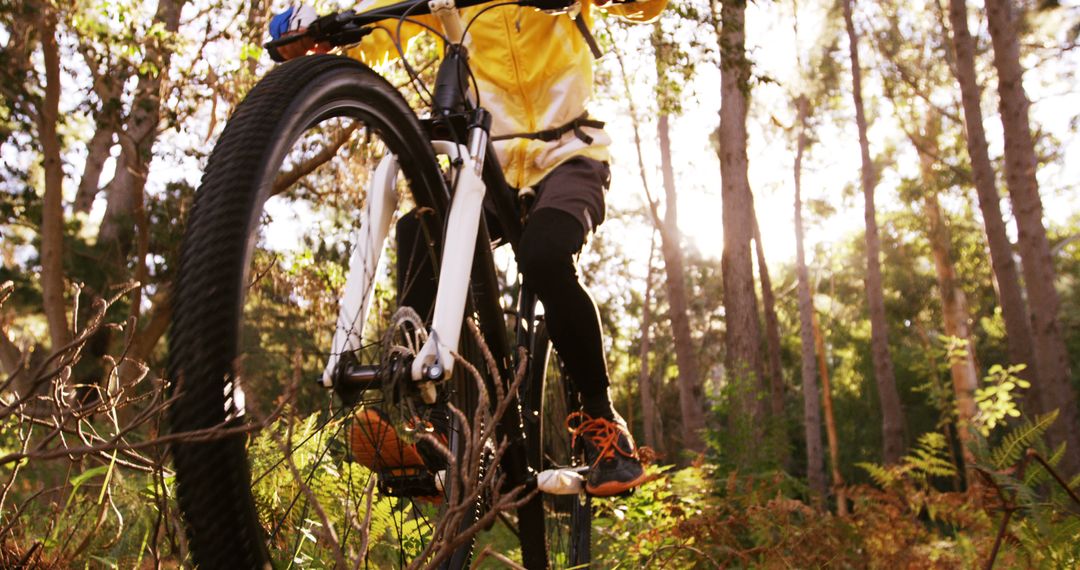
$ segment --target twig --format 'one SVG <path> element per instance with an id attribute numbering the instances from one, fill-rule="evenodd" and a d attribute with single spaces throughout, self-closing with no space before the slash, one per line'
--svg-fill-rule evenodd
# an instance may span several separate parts
<path id="1" fill-rule="evenodd" d="M 336 567 L 343 569 L 348 567 L 339 540 L 331 522 L 320 502 L 311 489 L 304 481 L 304 477 L 299 471 L 285 442 L 273 435 L 281 451 L 286 457 L 286 464 L 297 485 L 308 500 L 309 503 L 315 510 L 325 528 L 336 563 Z"/>
<path id="2" fill-rule="evenodd" d="M 42 545 L 42 542 L 36 541 L 22 558 L 19 562 L 14 565 L 14 568 L 24 568 L 28 567 L 30 561 Z"/>
<path id="3" fill-rule="evenodd" d="M 376 478 L 373 473 L 369 478 L 364 492 L 365 496 L 366 510 L 365 517 L 359 530 L 361 534 L 361 543 L 358 557 L 354 565 L 354 570 L 359 569 L 362 561 L 366 559 L 370 537 L 370 528 L 372 516 L 372 507 Z"/>
<path id="4" fill-rule="evenodd" d="M 134 450 L 154 448 L 166 444 L 177 442 L 203 442 L 212 441 L 241 434 L 256 432 L 264 428 L 276 416 L 272 416 L 265 422 L 259 422 L 248 425 L 231 428 L 226 428 L 224 423 L 207 428 L 185 432 L 180 432 L 158 437 L 148 441 L 126 444 L 121 444 L 112 439 L 101 444 L 92 446 L 82 446 L 55 450 L 48 452 L 15 453 L 0 457 L 0 465 L 24 459 L 54 459 L 59 457 L 70 456 L 74 457 L 114 450 Z"/>
<path id="5" fill-rule="evenodd" d="M 46 492 L 46 489 L 42 489 L 30 496 L 17 510 L 10 520 L 0 532 L 0 539 L 4 538 L 21 516 L 24 511 L 32 501 Z"/>
<path id="6" fill-rule="evenodd" d="M 345 144 L 360 125 L 360 121 L 354 121 L 348 126 L 337 131 L 319 153 L 288 171 L 281 174 L 275 179 L 270 195 L 276 195 L 283 191 L 333 158 L 341 147 Z"/>
<path id="7" fill-rule="evenodd" d="M 484 547 L 474 560 L 473 564 L 470 566 L 470 570 L 477 570 L 481 561 L 490 556 L 503 563 L 513 570 L 526 570 L 524 566 L 518 564 L 507 557 L 493 550 L 490 544 Z"/>
<path id="8" fill-rule="evenodd" d="M 1074 502 L 1080 505 L 1080 498 L 1069 486 L 1062 476 L 1054 469 L 1048 463 L 1036 450 L 1029 448 L 1026 453 L 1026 459 L 1032 458 L 1039 462 L 1046 470 L 1066 492 Z"/>
<path id="9" fill-rule="evenodd" d="M 1011 497 L 1007 497 L 1005 492 L 993 477 L 993 474 L 980 467 L 975 466 L 975 470 L 994 488 L 1002 502 L 1002 510 L 1004 515 L 998 529 L 992 549 L 984 568 L 988 570 L 992 569 L 1008 528 L 1008 524 L 1014 512 L 1020 508 L 1015 502 L 1017 492 L 1013 492 Z M 1080 505 L 1080 497 L 1070 488 L 1068 484 L 1045 459 L 1035 449 L 1029 448 L 1017 465 L 1015 472 L 1018 479 L 1023 479 L 1028 463 L 1033 459 L 1039 462 L 1054 479 L 1066 492 L 1074 502 Z"/>
<path id="10" fill-rule="evenodd" d="M 501 382 L 498 380 L 500 376 L 500 371 L 495 359 L 486 343 L 480 330 L 474 319 L 470 317 L 466 321 L 471 333 L 479 346 L 491 377 L 496 378 L 495 384 L 497 401 L 501 401 L 505 396 Z"/>
<path id="11" fill-rule="evenodd" d="M 497 366 L 474 323 L 470 320 L 470 327 L 485 355 L 486 365 L 495 377 L 499 396 L 496 400 L 494 410 L 489 408 L 489 397 L 483 377 L 477 368 L 456 353 L 455 360 L 474 381 L 478 391 L 477 412 L 470 422 L 461 411 L 452 405 L 448 406 L 460 425 L 465 445 L 460 462 L 436 439 L 426 435 L 421 436 L 434 444 L 448 458 L 451 484 L 447 509 L 437 524 L 430 542 L 408 568 L 434 568 L 451 556 L 454 551 L 471 541 L 478 532 L 492 524 L 501 513 L 518 508 L 532 500 L 537 490 L 525 494 L 525 486 L 521 485 L 503 493 L 505 475 L 495 469 L 482 470 L 485 459 L 492 465 L 499 465 L 510 443 L 504 440 L 491 452 L 487 442 L 494 441 L 500 421 L 508 410 L 524 379 L 526 366 L 520 365 L 511 384 L 504 390 Z M 486 495 L 492 498 L 489 508 L 466 528 L 461 528 L 467 516 L 477 508 L 477 502 Z"/>

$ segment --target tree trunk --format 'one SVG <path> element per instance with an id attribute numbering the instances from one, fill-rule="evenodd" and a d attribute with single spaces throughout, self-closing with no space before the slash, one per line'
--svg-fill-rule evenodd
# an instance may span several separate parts
<path id="1" fill-rule="evenodd" d="M 150 69 L 140 74 L 134 96 L 135 101 L 122 132 L 118 133 L 121 149 L 114 177 L 106 187 L 108 202 L 98 235 L 98 243 L 106 246 L 115 257 L 114 263 L 125 267 L 124 258 L 130 253 L 137 235 L 133 225 L 142 217 L 143 194 L 149 165 L 160 119 L 162 79 L 167 75 L 171 54 L 169 48 L 158 41 L 152 41 L 146 47 L 145 62 L 153 64 Z M 154 22 L 160 23 L 166 33 L 171 34 L 178 30 L 181 11 L 187 0 L 159 0 Z"/>
<path id="2" fill-rule="evenodd" d="M 762 301 L 764 313 L 766 338 L 767 358 L 765 362 L 766 366 L 767 386 L 763 384 L 762 389 L 767 390 L 770 396 L 769 401 L 769 410 L 773 420 L 781 421 L 784 414 L 784 389 L 780 354 L 781 350 L 779 334 L 779 325 L 775 305 L 775 296 L 765 258 L 757 217 L 755 211 L 753 221 L 753 236 L 762 292 Z"/>
<path id="3" fill-rule="evenodd" d="M 848 515 L 844 482 L 839 467 L 839 447 L 835 419 L 833 411 L 830 379 L 826 359 L 825 348 L 818 318 L 816 311 L 811 303 L 811 321 L 821 380 L 822 384 L 823 408 L 826 424 L 826 430 L 830 452 L 830 462 L 833 490 L 837 503 L 837 513 L 841 516 Z"/>
<path id="4" fill-rule="evenodd" d="M 950 370 L 956 405 L 957 435 L 960 441 L 966 471 L 972 469 L 975 461 L 970 444 L 972 440 L 971 423 L 978 411 L 973 397 L 978 384 L 978 374 L 974 359 L 974 345 L 971 335 L 966 297 L 957 280 L 951 254 L 951 239 L 938 201 L 937 190 L 933 186 L 933 169 L 938 146 L 936 126 L 928 126 L 923 144 L 916 144 L 919 154 L 924 186 L 924 212 L 927 222 L 928 237 L 934 262 L 942 308 L 945 335 L 960 340 L 962 353 L 949 353 Z M 965 477 L 969 483 L 974 482 L 974 477 Z M 936 124 L 931 117 L 927 125 Z"/>
<path id="5" fill-rule="evenodd" d="M 0 370 L 8 379 L 19 369 L 22 358 L 22 351 L 11 340 L 8 335 L 6 319 L 4 317 L 3 313 L 0 313 Z M 14 288 L 14 284 L 10 281 L 0 283 L 0 310 Z"/>
<path id="6" fill-rule="evenodd" d="M 853 95 L 861 153 L 862 169 L 862 186 L 865 203 L 865 235 L 867 262 L 866 288 L 871 326 L 871 347 L 876 380 L 882 412 L 883 432 L 883 457 L 887 464 L 897 463 L 901 458 L 904 450 L 904 421 L 890 353 L 880 265 L 880 245 L 874 200 L 876 177 L 870 155 L 867 134 L 867 124 L 863 107 L 861 84 L 861 72 L 858 54 L 858 40 L 852 19 L 852 0 L 844 0 L 843 7 L 852 67 Z"/>
<path id="7" fill-rule="evenodd" d="M 129 77 L 126 66 L 111 66 L 105 76 L 98 72 L 98 54 L 84 46 L 81 51 L 87 66 L 93 76 L 93 91 L 98 97 L 100 106 L 95 111 L 95 129 L 93 137 L 87 144 L 87 155 L 74 202 L 74 211 L 79 212 L 89 212 L 100 189 L 102 169 L 110 154 L 117 128 L 121 123 L 121 113 L 122 105 L 120 101 L 125 81 Z"/>
<path id="8" fill-rule="evenodd" d="M 1053 447 L 1066 442 L 1068 451 L 1062 459 L 1061 470 L 1070 475 L 1080 473 L 1080 426 L 1076 396 L 1071 387 L 1068 356 L 1058 320 L 1059 300 L 1055 287 L 1056 277 L 1043 220 L 1043 211 L 1036 175 L 1037 162 L 1029 120 L 1029 102 L 1023 87 L 1018 38 L 1011 3 L 1006 0 L 986 0 L 986 11 L 994 52 L 994 65 L 997 70 L 1001 117 L 1005 142 L 1005 172 L 1018 229 L 1018 242 L 1026 286 L 1031 300 L 1030 311 L 1038 378 L 1041 383 L 1039 395 L 1043 412 L 1058 408 L 1060 415 L 1047 433 Z"/>
<path id="9" fill-rule="evenodd" d="M 647 267 L 646 284 L 643 302 L 643 313 L 641 325 L 641 341 L 639 355 L 640 367 L 638 381 L 642 412 L 642 419 L 645 444 L 658 451 L 655 423 L 657 409 L 652 387 L 652 380 L 650 366 L 651 334 L 653 283 L 653 267 L 655 256 L 655 232 L 651 245 Z"/>
<path id="10" fill-rule="evenodd" d="M 1038 366 L 1035 359 L 1028 311 L 1021 288 L 1017 271 L 1002 215 L 993 166 L 990 161 L 981 108 L 981 89 L 977 81 L 974 60 L 975 45 L 969 31 L 965 0 L 950 0 L 949 13 L 952 30 L 952 42 L 956 56 L 955 73 L 960 86 L 966 130 L 966 141 L 971 163 L 975 187 L 984 224 L 998 297 L 1006 329 L 1008 351 L 1012 363 L 1023 363 L 1029 367 L 1020 375 L 1032 383 L 1030 394 L 1024 401 L 1029 412 L 1040 411 L 1038 391 L 1042 386 L 1038 378 Z"/>
<path id="11" fill-rule="evenodd" d="M 722 216 L 724 243 L 722 258 L 722 275 L 726 326 L 725 345 L 728 384 L 734 387 L 733 420 L 750 422 L 750 449 L 761 439 L 761 421 L 766 414 L 759 393 L 762 364 L 759 349 L 760 335 L 750 244 L 753 234 L 752 221 L 753 217 L 752 198 L 747 175 L 746 133 L 746 118 L 749 63 L 745 57 L 745 3 L 741 0 L 722 0 L 721 53 L 721 104 L 719 134 L 723 209 Z M 750 416 L 736 419 L 736 411 Z"/>
<path id="12" fill-rule="evenodd" d="M 666 199 L 663 226 L 661 233 L 661 249 L 665 262 L 670 318 L 673 330 L 678 370 L 680 410 L 682 415 L 682 434 L 684 447 L 693 452 L 702 452 L 706 448 L 700 434 L 705 425 L 703 408 L 704 396 L 696 355 L 691 338 L 680 232 L 677 221 L 677 206 L 668 127 L 668 115 L 662 112 L 658 121 L 658 135 L 660 144 L 663 181 Z"/>
<path id="13" fill-rule="evenodd" d="M 617 50 L 615 54 L 620 70 L 628 102 L 641 183 L 647 198 L 650 218 L 661 238 L 661 251 L 665 261 L 665 266 L 668 277 L 668 288 L 670 296 L 672 270 L 676 271 L 680 276 L 678 283 L 682 283 L 681 249 L 677 223 L 677 206 L 674 201 L 674 191 L 669 195 L 668 212 L 673 220 L 670 229 L 660 217 L 658 211 L 659 205 L 652 195 L 644 163 L 638 114 L 629 86 L 629 80 L 621 54 Z M 670 147 L 663 144 L 667 139 L 667 118 L 663 115 L 664 125 L 661 137 L 661 156 L 667 153 L 667 172 L 664 174 L 673 180 L 670 164 Z M 684 386 L 684 369 L 689 379 L 697 378 L 696 361 L 691 353 L 689 366 L 695 367 L 694 375 L 689 377 L 690 371 L 683 368 L 677 354 L 677 363 L 679 367 L 680 407 L 682 403 L 682 386 Z M 654 441 L 662 447 L 663 435 L 662 418 L 654 413 L 651 418 L 654 422 L 652 430 Z M 648 370 L 647 359 L 642 359 L 642 371 Z M 647 387 L 650 397 L 652 394 L 652 386 L 650 378 Z M 698 429 L 704 428 L 704 418 L 702 414 Z M 691 438 L 696 437 L 696 430 L 689 434 Z M 682 421 L 686 438 L 686 421 Z M 648 284 L 651 291 L 651 269 Z M 651 248 L 650 253 L 650 269 L 653 251 Z M 642 388 L 642 397 L 645 398 L 645 388 Z M 643 411 L 644 416 L 648 418 L 650 413 Z M 646 438 L 650 428 L 646 427 Z M 675 319 L 671 317 L 673 328 Z M 646 342 L 649 333 L 646 329 Z M 647 302 L 646 311 L 650 310 Z M 674 311 L 669 305 L 669 311 Z M 684 291 L 680 286 L 679 291 Z"/>
<path id="14" fill-rule="evenodd" d="M 41 281 L 44 307 L 53 351 L 57 350 L 69 343 L 72 338 L 64 292 L 63 252 L 64 248 L 63 175 L 60 140 L 57 131 L 59 116 L 59 101 L 61 92 L 59 50 L 56 35 L 57 15 L 52 5 L 42 5 L 40 9 L 41 21 L 41 36 L 46 83 L 44 97 L 37 113 L 39 136 L 42 152 L 45 187 L 43 201 L 41 224 Z"/>
<path id="15" fill-rule="evenodd" d="M 100 179 L 104 165 L 109 155 L 113 142 L 114 131 L 99 118 L 94 135 L 87 144 L 87 156 L 74 203 L 75 212 L 89 213 L 99 190 Z"/>
<path id="16" fill-rule="evenodd" d="M 806 444 L 808 482 L 816 503 L 820 505 L 826 494 L 821 433 L 821 405 L 814 365 L 813 305 L 804 249 L 801 190 L 801 177 L 802 161 L 808 142 L 806 127 L 809 105 L 805 96 L 801 96 L 796 100 L 798 137 L 794 168 L 794 217 L 796 248 L 796 266 L 798 281 L 798 299 L 800 322 L 801 360 L 801 371 L 804 405 L 804 424 Z"/>

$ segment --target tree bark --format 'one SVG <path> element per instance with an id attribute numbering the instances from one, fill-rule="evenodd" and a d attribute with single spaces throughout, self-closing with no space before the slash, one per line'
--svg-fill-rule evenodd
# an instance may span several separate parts
<path id="1" fill-rule="evenodd" d="M 642 413 L 642 419 L 645 444 L 659 451 L 655 427 L 656 411 L 656 404 L 652 388 L 652 378 L 650 366 L 652 311 L 653 283 L 653 267 L 655 255 L 655 233 L 651 243 L 647 267 L 646 284 L 643 302 L 641 329 L 641 341 L 639 353 L 640 370 L 638 379 Z"/>
<path id="2" fill-rule="evenodd" d="M 1070 475 L 1080 473 L 1080 421 L 1075 393 L 1072 389 L 1068 356 L 1058 319 L 1059 299 L 1055 287 L 1056 277 L 1043 220 L 1043 210 L 1036 176 L 1037 162 L 1029 120 L 1029 103 L 1023 86 L 1018 37 L 1011 3 L 1006 0 L 986 0 L 986 10 L 994 53 L 994 65 L 997 70 L 1000 111 L 1005 141 L 1005 173 L 1018 229 L 1018 242 L 1026 285 L 1030 299 L 1031 325 L 1040 386 L 1041 409 L 1045 412 L 1057 408 L 1060 415 L 1048 431 L 1049 440 L 1054 447 L 1066 442 L 1068 450 L 1060 463 L 1061 470 Z"/>
<path id="3" fill-rule="evenodd" d="M 168 71 L 171 53 L 167 47 L 153 40 L 146 47 L 145 59 L 152 69 L 140 73 L 134 96 L 134 104 L 122 131 L 118 133 L 121 149 L 114 177 L 106 187 L 108 202 L 98 235 L 98 242 L 112 250 L 118 264 L 123 265 L 123 258 L 130 253 L 137 235 L 133 225 L 142 217 L 143 197 L 147 174 L 160 118 L 162 83 Z M 187 0 L 159 0 L 154 22 L 162 24 L 164 31 L 172 35 L 178 30 L 181 11 Z"/>
<path id="4" fill-rule="evenodd" d="M 680 410 L 682 415 L 682 435 L 684 448 L 693 452 L 702 452 L 705 448 L 700 432 L 705 425 L 703 408 L 704 397 L 701 377 L 690 331 L 683 255 L 677 217 L 677 201 L 672 163 L 667 113 L 661 113 L 658 122 L 658 134 L 660 146 L 663 181 L 666 199 L 663 226 L 661 233 L 661 249 L 665 262 L 670 319 L 672 324 L 678 370 Z"/>
<path id="5" fill-rule="evenodd" d="M 39 137 L 42 153 L 45 188 L 44 192 L 41 223 L 41 281 L 44 307 L 53 351 L 68 344 L 72 338 L 64 292 L 63 253 L 64 249 L 63 176 L 60 140 L 57 131 L 59 116 L 59 101 L 61 92 L 59 50 L 56 36 L 57 14 L 52 5 L 42 4 L 41 9 L 41 37 L 45 74 L 45 92 L 41 107 L 37 114 Z"/>
<path id="6" fill-rule="evenodd" d="M 615 55 L 621 72 L 631 119 L 640 178 L 646 196 L 650 219 L 661 238 L 661 252 L 665 257 L 665 268 L 668 268 L 667 244 L 673 241 L 680 256 L 679 264 L 681 268 L 681 250 L 679 244 L 677 223 L 672 225 L 676 236 L 671 236 L 664 222 L 658 214 L 659 205 L 652 195 L 644 163 L 638 114 L 629 86 L 629 80 L 621 54 L 616 50 Z M 652 435 L 656 444 L 661 444 L 663 440 L 662 418 L 652 413 L 653 426 Z M 647 370 L 647 353 L 643 347 L 642 371 Z M 641 389 L 643 399 L 647 389 L 650 396 L 652 395 L 652 386 L 650 377 L 647 388 Z M 650 248 L 650 268 L 648 286 L 651 292 L 651 272 L 653 249 Z M 643 340 L 646 344 L 650 339 L 647 327 Z M 679 380 L 681 388 L 683 380 L 682 370 L 680 366 Z M 677 218 L 677 210 L 671 210 L 672 216 Z M 670 201 L 669 208 L 675 208 L 676 204 Z M 649 438 L 649 427 L 646 426 L 646 438 Z M 649 413 L 643 410 L 643 415 L 648 419 Z M 665 139 L 666 137 L 666 116 L 665 118 Z M 649 311 L 648 302 L 645 311 Z M 704 422 L 703 416 L 701 420 L 703 428 Z M 647 299 L 652 295 L 646 294 Z M 668 159 L 670 169 L 670 155 Z"/>
<path id="7" fill-rule="evenodd" d="M 780 351 L 779 325 L 775 305 L 775 296 L 767 266 L 760 234 L 759 225 L 755 211 L 753 222 L 753 235 L 762 293 L 762 303 L 764 312 L 766 345 L 767 351 L 766 367 L 767 385 L 763 385 L 762 389 L 767 390 L 770 396 L 769 401 L 769 410 L 773 419 L 778 421 L 782 419 L 784 414 L 784 389 Z"/>
<path id="8" fill-rule="evenodd" d="M 751 430 L 752 441 L 760 441 L 762 420 L 766 412 L 759 394 L 762 374 L 762 365 L 759 347 L 761 335 L 758 317 L 750 244 L 753 234 L 752 221 L 753 217 L 752 196 L 748 180 L 746 146 L 747 137 L 746 120 L 749 63 L 745 56 L 745 2 L 741 0 L 723 0 L 721 9 L 722 25 L 719 41 L 721 48 L 721 104 L 719 134 L 723 210 L 722 215 L 724 242 L 722 257 L 722 275 L 726 326 L 725 345 L 728 384 L 734 387 L 733 421 L 737 412 L 748 414 Z"/>
<path id="9" fill-rule="evenodd" d="M 129 76 L 127 68 L 123 66 L 109 66 L 107 74 L 103 75 L 97 70 L 100 63 L 94 50 L 82 46 L 80 50 L 93 78 L 93 90 L 99 100 L 99 106 L 95 111 L 95 133 L 87 144 L 87 156 L 74 201 L 74 211 L 79 212 L 89 212 L 100 189 L 101 177 L 104 164 L 109 157 L 118 128 L 121 123 L 121 97 L 124 83 Z"/>
<path id="10" fill-rule="evenodd" d="M 996 177 L 989 155 L 981 108 L 981 88 L 977 80 L 974 61 L 975 43 L 969 31 L 965 0 L 950 0 L 949 15 L 952 28 L 952 43 L 956 56 L 955 73 L 960 86 L 966 131 L 966 142 L 971 162 L 974 181 L 990 252 L 991 263 L 1005 326 L 1010 359 L 1014 364 L 1025 363 L 1028 368 L 1020 374 L 1033 384 L 1024 406 L 1032 413 L 1040 410 L 1038 392 L 1042 385 L 1038 378 L 1038 366 L 1035 357 L 1028 311 L 1019 280 L 1018 273 L 1000 207 L 1000 199 L 996 185 Z"/>
<path id="11" fill-rule="evenodd" d="M 897 463 L 902 457 L 904 449 L 904 419 L 896 384 L 889 346 L 880 263 L 880 245 L 874 200 L 876 177 L 870 155 L 867 134 L 867 123 L 863 106 L 861 83 L 861 72 L 858 53 L 858 38 L 852 20 L 852 0 L 844 0 L 843 9 L 848 38 L 852 69 L 853 95 L 861 154 L 862 168 L 861 180 L 865 203 L 865 235 L 867 262 L 866 288 L 871 326 L 871 347 L 876 380 L 882 412 L 883 448 L 883 458 L 887 464 Z"/>
<path id="12" fill-rule="evenodd" d="M 87 144 L 87 156 L 74 203 L 74 211 L 88 213 L 91 209 L 98 193 L 101 176 L 104 164 L 108 157 L 113 143 L 114 130 L 99 119 L 95 132 L 91 139 Z"/>
<path id="13" fill-rule="evenodd" d="M 805 262 L 801 190 L 801 178 L 802 162 L 809 138 L 806 133 L 809 103 L 805 95 L 796 99 L 798 136 L 794 168 L 794 219 L 796 246 L 796 269 L 798 281 L 797 287 L 800 322 L 801 357 L 801 375 L 803 387 L 804 413 L 804 425 L 806 445 L 808 484 L 816 503 L 820 505 L 826 494 L 821 428 L 821 405 L 815 369 L 813 321 L 813 305 L 807 267 Z"/>
<path id="14" fill-rule="evenodd" d="M 957 435 L 960 441 L 966 471 L 973 468 L 975 459 L 971 449 L 972 435 L 970 428 L 977 411 L 973 395 L 978 385 L 978 374 L 974 359 L 974 344 L 970 330 L 968 309 L 966 297 L 957 280 L 951 253 L 951 239 L 938 201 L 937 190 L 933 186 L 933 168 L 936 160 L 938 144 L 935 118 L 930 117 L 922 144 L 916 144 L 919 155 L 924 187 L 924 212 L 927 222 L 927 235 L 931 248 L 942 306 L 943 320 L 945 335 L 960 340 L 964 354 L 949 354 L 951 377 L 956 404 Z M 965 479 L 970 483 L 974 483 L 974 477 L 968 477 L 965 472 Z"/>
<path id="15" fill-rule="evenodd" d="M 22 351 L 11 340 L 8 335 L 6 320 L 3 313 L 0 313 L 0 370 L 6 377 L 10 378 L 19 368 L 22 358 Z M 14 284 L 10 281 L 0 283 L 0 310 L 14 288 Z"/>
<path id="16" fill-rule="evenodd" d="M 823 408 L 826 425 L 826 430 L 830 452 L 830 462 L 833 490 L 837 504 L 837 513 L 841 516 L 848 515 L 844 482 L 839 467 L 839 445 L 832 402 L 831 385 L 826 359 L 825 348 L 818 317 L 816 311 L 811 303 L 811 318 L 812 330 L 822 384 Z"/>
<path id="17" fill-rule="evenodd" d="M 10 377 L 19 367 L 21 363 L 22 352 L 10 339 L 6 330 L 0 329 L 0 369 L 6 376 Z"/>

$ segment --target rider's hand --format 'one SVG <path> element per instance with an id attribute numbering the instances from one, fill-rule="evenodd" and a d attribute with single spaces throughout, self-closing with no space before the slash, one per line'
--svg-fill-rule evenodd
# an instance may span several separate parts
<path id="1" fill-rule="evenodd" d="M 313 7 L 303 5 L 289 7 L 285 12 L 276 15 L 271 19 L 269 27 L 272 39 L 277 40 L 306 32 L 307 28 L 318 16 Z M 302 56 L 311 51 L 325 53 L 330 47 L 322 44 L 316 44 L 314 40 L 305 37 L 294 42 L 277 47 L 276 50 L 281 59 L 288 60 Z"/>

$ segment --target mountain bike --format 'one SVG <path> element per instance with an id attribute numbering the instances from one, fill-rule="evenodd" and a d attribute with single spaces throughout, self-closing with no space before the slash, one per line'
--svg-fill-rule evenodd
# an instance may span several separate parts
<path id="1" fill-rule="evenodd" d="M 515 248 L 529 199 L 509 189 L 490 142 L 490 116 L 470 90 L 468 55 L 462 46 L 467 26 L 456 9 L 482 4 L 481 0 L 409 0 L 367 12 L 344 12 L 319 18 L 302 34 L 268 43 L 270 49 L 307 37 L 322 45 L 347 46 L 373 32 L 372 23 L 432 13 L 442 22 L 444 47 L 426 118 L 420 119 L 392 83 L 358 61 L 337 55 L 308 55 L 277 66 L 252 89 L 230 118 L 209 159 L 187 223 L 174 292 L 175 316 L 169 339 L 173 401 L 170 413 L 177 496 L 193 563 L 202 567 L 240 568 L 331 563 L 319 557 L 365 554 L 369 567 L 405 566 L 431 549 L 435 541 L 492 517 L 491 491 L 472 495 L 457 528 L 439 530 L 439 521 L 467 480 L 452 467 L 474 459 L 486 481 L 502 482 L 498 490 L 546 488 L 563 494 L 537 493 L 510 513 L 497 513 L 529 569 L 585 567 L 590 562 L 591 501 L 578 484 L 585 469 L 582 447 L 574 443 L 564 422 L 578 406 L 574 388 L 553 354 L 535 296 L 520 285 L 514 295 L 500 290 L 488 220 L 497 223 L 500 239 Z M 376 413 L 401 433 L 430 431 L 438 415 L 447 468 L 438 471 L 415 464 L 381 468 L 360 466 L 352 457 L 358 417 Z M 471 418 L 493 414 L 500 393 L 507 404 L 491 439 L 470 447 Z M 407 306 L 413 286 L 437 276 L 434 306 Z M 467 567 L 475 542 L 467 537 L 439 562 L 443 568 Z M 558 12 L 574 9 L 561 1 L 526 0 L 504 3 Z M 422 230 L 407 244 L 394 228 L 398 211 Z M 524 375 L 515 393 L 510 382 L 520 370 Z"/>

